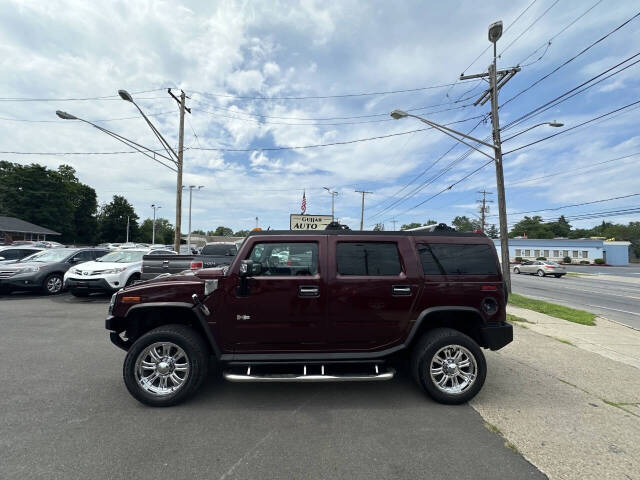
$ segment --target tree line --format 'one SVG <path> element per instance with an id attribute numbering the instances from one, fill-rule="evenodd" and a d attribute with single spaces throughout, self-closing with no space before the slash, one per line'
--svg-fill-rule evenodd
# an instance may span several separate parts
<path id="1" fill-rule="evenodd" d="M 95 189 L 80 182 L 73 167 L 64 164 L 53 170 L 38 164 L 23 165 L 0 160 L 0 215 L 18 218 L 61 233 L 55 240 L 65 244 L 90 245 L 106 242 L 121 243 L 127 239 L 127 216 L 129 223 L 129 241 L 148 243 L 152 241 L 153 221 L 150 217 L 141 222 L 132 205 L 122 196 L 115 194 L 110 202 L 99 205 Z M 173 244 L 175 232 L 174 226 L 167 218 L 156 218 L 155 242 L 162 244 Z M 234 233 L 232 229 L 220 225 L 215 230 L 206 232 L 207 235 L 220 236 L 247 236 L 248 230 L 240 230 Z M 201 229 L 191 232 L 205 234 Z"/>

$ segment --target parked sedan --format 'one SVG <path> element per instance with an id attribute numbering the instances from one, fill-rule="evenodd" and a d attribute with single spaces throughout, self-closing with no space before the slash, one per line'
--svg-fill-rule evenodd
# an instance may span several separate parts
<path id="1" fill-rule="evenodd" d="M 566 268 L 554 262 L 548 261 L 527 261 L 519 265 L 515 266 L 513 270 L 515 274 L 526 273 L 536 275 L 542 277 L 549 275 L 559 278 L 567 273 Z"/>
<path id="2" fill-rule="evenodd" d="M 60 293 L 63 288 L 63 277 L 66 271 L 72 266 L 99 258 L 105 254 L 108 250 L 92 248 L 58 248 L 44 250 L 23 259 L 13 264 L 6 266 L 0 266 L 0 290 L 9 292 L 16 290 L 41 290 L 44 294 L 52 295 Z"/>
<path id="3" fill-rule="evenodd" d="M 35 253 L 39 252 L 43 250 L 43 248 L 30 246 L 7 246 L 5 247 L 0 247 L 0 265 L 5 265 L 14 263 L 18 261 Z"/>

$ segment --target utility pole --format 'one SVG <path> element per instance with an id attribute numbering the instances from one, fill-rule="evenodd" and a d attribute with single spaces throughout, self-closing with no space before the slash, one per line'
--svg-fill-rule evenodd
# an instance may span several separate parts
<path id="1" fill-rule="evenodd" d="M 489 26 L 488 40 L 493 43 L 493 62 L 488 68 L 488 72 L 474 75 L 461 75 L 460 80 L 489 77 L 489 88 L 474 102 L 475 106 L 486 103 L 490 98 L 491 104 L 491 117 L 493 133 L 493 141 L 496 175 L 501 247 L 502 271 L 507 290 L 511 292 L 511 284 L 506 206 L 500 132 L 498 97 L 498 91 L 520 70 L 520 66 L 504 70 L 497 71 L 497 42 L 502 34 L 502 22 L 498 21 Z"/>
<path id="2" fill-rule="evenodd" d="M 391 221 L 393 224 L 393 231 L 396 231 L 396 222 L 397 222 L 395 218 L 393 219 L 391 219 Z"/>
<path id="3" fill-rule="evenodd" d="M 185 110 L 191 113 L 191 110 L 185 106 L 186 94 L 181 90 L 180 98 L 178 99 L 169 88 L 168 93 L 176 100 L 180 107 L 179 139 L 178 150 L 177 175 L 176 198 L 176 219 L 174 243 L 174 248 L 176 252 L 180 253 L 181 235 L 182 182 L 183 170 L 183 155 L 184 133 L 184 120 Z"/>
<path id="4" fill-rule="evenodd" d="M 259 218 L 257 215 L 255 218 L 256 226 L 255 228 L 257 228 L 255 229 L 259 228 Z"/>
<path id="5" fill-rule="evenodd" d="M 124 243 L 128 243 L 129 241 L 129 231 L 130 221 L 130 217 L 128 214 L 127 218 L 127 222 L 126 237 L 126 242 Z"/>
<path id="6" fill-rule="evenodd" d="M 479 209 L 481 216 L 481 230 L 485 233 L 486 221 L 486 215 L 489 211 L 489 207 L 485 204 L 493 202 L 491 200 L 487 200 L 486 197 L 487 194 L 492 194 L 492 192 L 487 192 L 485 188 L 481 191 L 478 191 L 478 193 L 482 194 L 482 200 L 478 200 L 481 204 Z"/>
<path id="7" fill-rule="evenodd" d="M 155 244 L 155 234 L 156 216 L 156 210 L 162 207 L 154 204 L 150 205 L 153 209 L 153 215 L 152 234 L 152 244 Z"/>
<path id="8" fill-rule="evenodd" d="M 364 222 L 364 211 L 365 195 L 367 194 L 371 194 L 374 192 L 368 191 L 357 191 L 357 190 L 354 192 L 358 193 L 362 193 L 361 216 L 360 228 L 361 232 L 363 230 Z M 332 217 L 333 215 L 333 210 L 332 212 Z"/>

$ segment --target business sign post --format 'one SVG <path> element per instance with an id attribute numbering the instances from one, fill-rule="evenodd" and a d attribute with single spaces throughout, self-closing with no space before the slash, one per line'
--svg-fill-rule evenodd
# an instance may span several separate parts
<path id="1" fill-rule="evenodd" d="M 328 215 L 290 214 L 290 230 L 325 230 L 327 225 L 332 222 L 332 216 Z"/>

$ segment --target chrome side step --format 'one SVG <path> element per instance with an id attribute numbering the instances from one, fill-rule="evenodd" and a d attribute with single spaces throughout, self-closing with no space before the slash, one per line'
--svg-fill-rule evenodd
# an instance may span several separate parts
<path id="1" fill-rule="evenodd" d="M 393 379 L 395 375 L 395 370 L 388 367 L 381 367 L 377 364 L 373 366 L 371 373 L 334 373 L 332 374 L 326 373 L 324 364 L 322 365 L 319 373 L 307 374 L 307 365 L 303 366 L 301 373 L 271 373 L 267 372 L 261 373 L 251 372 L 251 366 L 248 366 L 244 372 L 232 371 L 226 371 L 222 374 L 226 380 L 233 382 L 318 382 L 365 381 L 384 381 Z"/>

